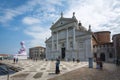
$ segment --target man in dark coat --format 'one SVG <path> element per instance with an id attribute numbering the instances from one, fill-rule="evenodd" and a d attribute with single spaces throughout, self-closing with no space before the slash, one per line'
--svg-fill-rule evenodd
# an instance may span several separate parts
<path id="1" fill-rule="evenodd" d="M 58 74 L 60 73 L 59 67 L 60 63 L 60 60 L 58 58 L 56 61 L 56 69 L 55 73 Z"/>

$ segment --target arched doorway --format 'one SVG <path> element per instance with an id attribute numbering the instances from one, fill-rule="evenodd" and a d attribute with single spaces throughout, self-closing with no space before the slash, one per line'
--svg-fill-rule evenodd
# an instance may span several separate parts
<path id="1" fill-rule="evenodd" d="M 66 48 L 65 50 L 65 45 L 66 44 L 62 43 L 61 50 L 61 59 L 65 59 L 65 54 L 66 50 L 65 52 Z"/>
<path id="2" fill-rule="evenodd" d="M 97 58 L 97 53 L 94 53 L 94 58 Z"/>
<path id="3" fill-rule="evenodd" d="M 63 56 L 61 56 L 63 60 L 65 57 L 65 48 L 61 48 L 61 54 Z"/>
<path id="4" fill-rule="evenodd" d="M 103 53 L 100 54 L 100 59 L 103 61 L 105 61 L 105 54 Z"/>

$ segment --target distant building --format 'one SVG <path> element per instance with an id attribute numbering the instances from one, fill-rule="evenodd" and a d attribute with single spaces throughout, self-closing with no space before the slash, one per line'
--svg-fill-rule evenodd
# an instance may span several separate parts
<path id="1" fill-rule="evenodd" d="M 45 57 L 45 47 L 38 46 L 36 47 L 30 48 L 29 51 L 29 58 L 32 59 L 44 59 Z"/>
<path id="2" fill-rule="evenodd" d="M 8 54 L 0 54 L 0 60 L 6 59 L 10 58 L 10 55 Z"/>
<path id="3" fill-rule="evenodd" d="M 115 51 L 115 59 L 118 59 L 120 62 L 120 34 L 115 34 L 115 36 L 114 34 L 112 38 Z"/>
<path id="4" fill-rule="evenodd" d="M 113 44 L 114 43 L 110 42 L 110 33 L 112 32 L 108 31 L 98 31 L 100 32 L 96 32 L 94 33 L 98 42 L 98 44 L 93 45 L 93 50 L 94 58 L 98 58 L 98 56 L 101 60 L 102 58 L 102 61 L 109 62 L 114 62 L 115 56 L 115 54 Z"/>

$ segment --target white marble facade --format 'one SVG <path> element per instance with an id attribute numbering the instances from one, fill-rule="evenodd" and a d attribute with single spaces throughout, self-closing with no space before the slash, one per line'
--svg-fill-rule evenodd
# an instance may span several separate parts
<path id="1" fill-rule="evenodd" d="M 52 36 L 45 41 L 46 45 L 46 59 L 50 60 L 51 59 L 55 59 L 59 57 L 64 60 L 73 60 L 73 57 L 76 61 L 78 59 L 82 61 L 88 60 L 88 58 L 93 57 L 92 50 L 93 49 L 92 46 L 92 35 L 90 27 L 89 26 L 89 30 L 88 30 L 84 27 L 82 25 L 79 21 L 79 24 L 75 16 L 75 14 L 74 12 L 72 18 L 64 18 L 62 13 L 61 12 L 61 16 L 56 23 L 53 24 L 50 29 L 51 29 L 51 34 Z"/>

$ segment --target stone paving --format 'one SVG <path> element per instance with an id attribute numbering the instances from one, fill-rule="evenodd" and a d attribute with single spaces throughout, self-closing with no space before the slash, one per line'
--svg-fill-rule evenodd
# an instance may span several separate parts
<path id="1" fill-rule="evenodd" d="M 55 61 L 41 61 L 37 60 L 39 61 L 26 60 L 22 60 L 15 64 L 13 64 L 13 61 L 9 60 L 8 62 L 7 60 L 2 62 L 16 67 L 20 67 L 24 69 L 23 70 L 11 75 L 10 74 L 10 79 L 8 80 L 45 80 L 56 77 L 57 76 L 61 75 L 73 70 L 77 69 L 81 67 L 83 67 L 87 65 L 89 64 L 86 62 L 78 62 L 80 63 L 70 61 L 70 62 L 61 61 L 60 64 L 60 73 L 59 75 L 55 74 Z M 0 76 L 0 80 L 5 80 L 6 76 L 2 77 L 4 76 Z"/>
<path id="2" fill-rule="evenodd" d="M 94 62 L 94 67 L 92 68 L 88 68 L 88 66 L 87 66 L 80 68 L 77 69 L 61 75 L 57 76 L 56 76 L 53 78 L 47 80 L 120 80 L 120 66 L 116 66 L 115 64 L 105 63 L 103 65 L 103 69 L 102 70 L 100 69 L 96 69 L 96 65 Z"/>

